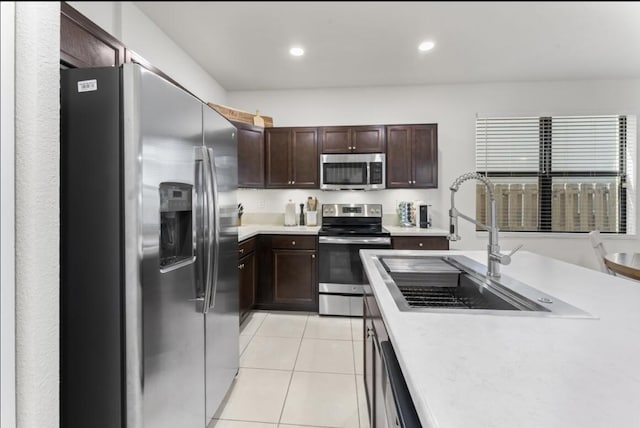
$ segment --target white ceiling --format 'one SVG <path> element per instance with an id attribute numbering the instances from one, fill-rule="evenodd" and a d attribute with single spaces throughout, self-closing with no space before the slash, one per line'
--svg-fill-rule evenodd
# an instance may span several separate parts
<path id="1" fill-rule="evenodd" d="M 135 2 L 135 4 L 227 90 L 254 90 L 488 82 L 640 78 L 640 2 Z M 436 48 L 423 54 L 417 50 L 418 43 L 427 39 L 435 40 Z M 288 50 L 294 43 L 303 46 L 307 53 L 298 59 L 289 55 Z"/>

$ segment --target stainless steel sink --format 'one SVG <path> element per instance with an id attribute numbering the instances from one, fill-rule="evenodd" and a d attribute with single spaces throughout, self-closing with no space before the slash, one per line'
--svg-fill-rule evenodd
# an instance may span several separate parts
<path id="1" fill-rule="evenodd" d="M 503 275 L 498 279 L 487 277 L 485 266 L 464 256 L 384 256 L 376 260 L 377 267 L 398 307 L 402 311 L 427 312 L 444 312 L 503 315 L 584 318 L 597 318 L 590 314 L 567 303 L 507 276 Z"/>

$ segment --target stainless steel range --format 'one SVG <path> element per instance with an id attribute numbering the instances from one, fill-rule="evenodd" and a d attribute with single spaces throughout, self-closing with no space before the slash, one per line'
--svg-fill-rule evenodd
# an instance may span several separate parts
<path id="1" fill-rule="evenodd" d="M 360 249 L 391 249 L 390 233 L 382 227 L 382 204 L 323 204 L 322 209 L 322 226 L 319 233 L 319 314 L 326 315 L 363 316 L 363 287 L 368 282 L 364 273 L 359 253 Z"/>

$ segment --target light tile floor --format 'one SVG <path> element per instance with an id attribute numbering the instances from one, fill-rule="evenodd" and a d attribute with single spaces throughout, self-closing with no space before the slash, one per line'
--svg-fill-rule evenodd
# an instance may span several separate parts
<path id="1" fill-rule="evenodd" d="M 330 317 L 301 312 L 278 312 L 254 311 L 246 319 L 240 329 L 240 367 L 239 372 L 229 393 L 208 428 L 294 428 L 298 427 L 369 428 L 363 379 L 363 355 L 362 318 Z"/>

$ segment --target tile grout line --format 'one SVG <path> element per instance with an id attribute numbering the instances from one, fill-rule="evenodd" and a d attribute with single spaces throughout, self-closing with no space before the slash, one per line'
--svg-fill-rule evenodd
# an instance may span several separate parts
<path id="1" fill-rule="evenodd" d="M 298 349 L 292 370 L 291 369 L 291 374 L 287 389 L 278 420 L 278 426 L 281 423 L 284 412 L 284 408 L 285 408 L 292 381 L 300 351 L 303 337 L 306 330 L 307 325 L 309 317 L 308 314 L 305 322 L 305 326 L 304 326 L 298 347 Z"/>
<path id="2" fill-rule="evenodd" d="M 268 315 L 267 313 L 262 319 L 259 324 L 256 328 L 255 331 L 251 334 L 245 336 L 250 336 L 249 340 L 244 348 L 240 354 L 239 352 L 239 360 L 242 355 L 247 349 L 251 343 L 257 332 L 261 326 L 264 322 Z M 248 315 L 252 317 L 254 313 L 257 313 L 253 311 L 252 311 L 250 315 Z M 245 317 L 245 322 L 247 322 L 247 320 Z"/>
<path id="3" fill-rule="evenodd" d="M 355 387 L 356 399 L 356 406 L 358 418 L 358 427 L 362 428 L 362 422 L 360 412 L 360 404 L 358 390 L 358 381 L 357 374 L 354 374 Z"/>
<path id="4" fill-rule="evenodd" d="M 269 314 L 265 314 L 265 315 L 260 322 L 253 333 L 249 335 L 245 335 L 248 336 L 252 337 L 251 338 L 250 340 L 254 337 L 259 329 L 266 319 Z M 249 315 L 251 316 L 257 312 L 253 312 Z M 245 322 L 247 322 L 246 320 L 245 318 Z"/>
<path id="5" fill-rule="evenodd" d="M 350 322 L 351 331 L 352 337 L 352 348 L 353 358 L 352 360 L 354 372 L 355 387 L 356 399 L 356 407 L 358 419 L 358 428 L 362 428 L 362 422 L 360 412 L 360 404 L 358 390 L 358 382 L 357 373 L 356 360 L 357 356 L 356 356 L 354 332 L 353 327 L 353 317 Z"/>

